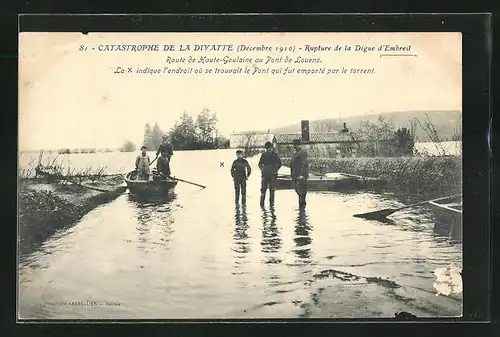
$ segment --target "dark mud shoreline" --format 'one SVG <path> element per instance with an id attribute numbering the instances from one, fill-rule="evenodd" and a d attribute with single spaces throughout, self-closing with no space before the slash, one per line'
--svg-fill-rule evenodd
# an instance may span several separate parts
<path id="1" fill-rule="evenodd" d="M 401 285 L 392 280 L 378 277 L 366 277 L 332 269 L 326 269 L 315 275 L 304 284 L 310 287 L 311 294 L 309 299 L 299 305 L 304 311 L 301 318 L 336 318 L 340 317 L 347 318 L 357 318 L 361 316 L 367 318 L 392 318 L 396 320 L 417 320 L 421 318 L 427 318 L 443 316 L 456 318 L 462 316 L 462 295 L 443 296 L 414 287 Z"/>
<path id="2" fill-rule="evenodd" d="M 18 204 L 18 229 L 19 251 L 21 258 L 32 252 L 57 231 L 71 226 L 89 212 L 99 206 L 115 199 L 124 192 L 123 179 L 121 175 L 105 176 L 97 182 L 82 181 L 82 185 L 98 189 L 96 190 L 73 184 L 64 185 L 28 179 L 19 181 Z"/>

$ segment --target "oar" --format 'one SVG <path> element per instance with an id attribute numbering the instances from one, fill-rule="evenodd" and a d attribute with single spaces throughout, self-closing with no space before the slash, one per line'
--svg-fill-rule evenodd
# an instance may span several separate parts
<path id="1" fill-rule="evenodd" d="M 355 214 L 354 217 L 377 220 L 383 219 L 392 214 L 396 212 L 404 209 L 421 205 L 431 202 L 439 201 L 444 200 L 455 197 L 461 196 L 461 194 L 457 194 L 459 195 L 455 195 L 434 199 L 420 202 L 404 206 L 397 208 L 391 208 L 360 214 Z"/>
<path id="2" fill-rule="evenodd" d="M 158 159 L 158 155 L 149 165 L 150 166 Z M 170 159 L 169 160 L 170 162 Z"/>
<path id="3" fill-rule="evenodd" d="M 200 187 L 205 188 L 207 187 L 196 183 L 195 183 L 178 178 L 171 176 L 166 176 L 158 172 L 159 175 L 164 178 L 168 178 L 179 181 L 191 184 Z"/>
<path id="4" fill-rule="evenodd" d="M 170 176 L 172 177 L 169 177 L 175 180 L 191 184 L 199 187 L 205 188 L 207 187 L 196 183 L 194 183 L 189 181 L 174 177 Z"/>

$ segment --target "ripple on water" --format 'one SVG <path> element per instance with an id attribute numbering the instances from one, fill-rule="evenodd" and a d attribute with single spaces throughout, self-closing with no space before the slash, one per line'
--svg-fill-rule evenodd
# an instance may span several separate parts
<path id="1" fill-rule="evenodd" d="M 217 167 L 220 161 L 231 162 L 235 154 L 231 151 L 177 152 L 172 164 L 173 171 L 182 167 L 183 178 L 209 186 L 205 189 L 179 183 L 176 198 L 165 202 L 142 202 L 125 195 L 91 212 L 73 227 L 58 232 L 37 251 L 24 258 L 20 266 L 21 311 L 30 317 L 48 318 L 73 317 L 139 318 L 260 317 L 292 317 L 321 315 L 314 311 L 322 304 L 322 315 L 330 316 L 383 314 L 381 307 L 384 303 L 396 303 L 411 312 L 410 303 L 418 302 L 438 313 L 452 313 L 461 311 L 460 303 L 448 303 L 433 294 L 434 270 L 454 263 L 461 265 L 461 244 L 451 243 L 447 238 L 433 234 L 433 221 L 425 212 L 409 211 L 396 214 L 385 223 L 352 218 L 355 213 L 402 205 L 391 196 L 379 196 L 367 193 L 350 194 L 309 192 L 307 210 L 297 210 L 297 196 L 293 190 L 277 190 L 275 206 L 261 208 L 258 203 L 260 185 L 259 176 L 251 176 L 248 182 L 247 206 L 234 206 L 232 182 L 228 170 Z M 101 307 L 91 309 L 40 307 L 40 298 L 80 299 L 83 292 L 97 300 L 112 299 L 122 303 L 121 308 Z M 199 170 L 195 162 L 207 163 L 206 170 Z M 256 168 L 258 158 L 249 158 L 251 166 Z M 216 161 L 214 169 L 208 163 Z M 127 160 L 133 163 L 133 154 Z"/>

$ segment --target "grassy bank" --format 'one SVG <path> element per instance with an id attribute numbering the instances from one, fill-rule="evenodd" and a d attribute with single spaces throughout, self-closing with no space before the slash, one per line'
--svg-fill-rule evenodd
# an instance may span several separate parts
<path id="1" fill-rule="evenodd" d="M 446 195 L 450 194 L 461 193 L 462 189 L 462 157 L 385 157 L 363 158 L 310 158 L 310 171 L 321 173 L 332 172 L 341 172 L 384 179 L 387 183 L 387 189 L 406 194 L 433 195 Z M 290 162 L 289 157 L 282 160 L 284 165 L 288 166 Z"/>
<path id="2" fill-rule="evenodd" d="M 63 185 L 56 183 L 41 182 L 33 179 L 19 181 L 19 202 L 18 206 L 19 222 L 19 248 L 21 257 L 33 251 L 57 231 L 69 227 L 90 211 L 98 206 L 117 198 L 124 190 L 121 176 L 109 176 L 97 182 L 82 182 L 94 189 L 71 184 Z M 104 192 L 99 190 L 109 191 Z"/>

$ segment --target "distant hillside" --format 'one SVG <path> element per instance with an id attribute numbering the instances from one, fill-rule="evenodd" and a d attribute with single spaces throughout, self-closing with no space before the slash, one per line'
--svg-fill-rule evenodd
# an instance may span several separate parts
<path id="1" fill-rule="evenodd" d="M 410 120 L 417 118 L 424 126 L 426 119 L 426 112 L 442 140 L 450 140 L 455 136 L 457 128 L 461 129 L 461 111 L 449 111 L 411 111 L 391 112 L 381 113 L 377 115 L 360 115 L 342 118 L 339 122 L 339 117 L 317 120 L 310 120 L 310 132 L 327 131 L 336 131 L 342 129 L 342 123 L 346 123 L 347 127 L 352 130 L 359 128 L 361 121 L 369 121 L 373 123 L 378 123 L 378 117 L 382 116 L 393 123 L 396 128 L 410 126 Z M 294 124 L 272 129 L 270 129 L 272 133 L 293 133 L 300 132 L 300 119 Z M 425 131 L 424 131 L 417 122 L 416 129 L 416 137 L 419 142 L 423 142 L 430 141 Z"/>

